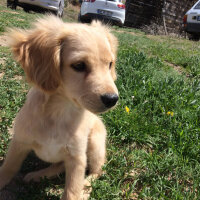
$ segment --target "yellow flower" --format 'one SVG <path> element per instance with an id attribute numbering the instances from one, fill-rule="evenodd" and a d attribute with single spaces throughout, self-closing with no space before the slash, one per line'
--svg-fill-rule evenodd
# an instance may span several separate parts
<path id="1" fill-rule="evenodd" d="M 167 115 L 171 115 L 173 117 L 174 116 L 174 112 L 169 111 L 168 110 Z"/>
<path id="2" fill-rule="evenodd" d="M 130 110 L 126 105 L 125 109 L 128 114 L 130 113 Z"/>

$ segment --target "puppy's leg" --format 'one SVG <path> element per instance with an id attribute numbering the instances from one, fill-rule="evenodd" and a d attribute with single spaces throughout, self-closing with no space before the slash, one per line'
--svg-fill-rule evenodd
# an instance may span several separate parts
<path id="1" fill-rule="evenodd" d="M 53 164 L 47 168 L 34 172 L 29 173 L 25 176 L 24 181 L 27 182 L 31 181 L 32 180 L 36 182 L 39 182 L 41 178 L 52 178 L 61 173 L 64 172 L 65 168 L 64 163 L 55 163 L 57 164 Z"/>
<path id="2" fill-rule="evenodd" d="M 85 179 L 84 184 L 84 190 L 82 190 L 81 196 L 81 200 L 86 200 L 89 198 L 90 194 L 92 191 L 91 182 L 95 180 L 101 174 L 102 170 L 103 169 L 101 169 L 105 161 L 105 146 L 106 134 L 106 130 L 103 123 L 98 119 L 94 125 L 94 126 L 89 136 L 88 141 L 87 155 L 89 168 L 90 175 Z"/>
<path id="3" fill-rule="evenodd" d="M 69 156 L 66 162 L 65 161 L 66 173 L 66 178 L 65 189 L 64 194 L 62 200 L 78 200 L 80 199 L 80 195 L 83 188 L 84 182 L 85 171 L 86 165 L 86 155 L 81 155 L 83 156 L 79 156 L 75 157 Z"/>
<path id="4" fill-rule="evenodd" d="M 0 189 L 1 189 L 10 182 L 10 181 L 18 171 L 20 168 L 23 161 L 26 157 L 30 150 L 25 144 L 20 142 L 15 139 L 14 138 L 11 142 L 6 158 L 3 164 L 0 168 Z"/>
<path id="5" fill-rule="evenodd" d="M 102 172 L 102 166 L 104 165 L 105 161 L 105 156 L 106 152 L 105 148 L 106 134 L 106 130 L 104 125 L 100 119 L 98 119 L 95 124 L 89 136 L 88 141 L 88 145 L 87 154 L 89 170 L 90 174 L 96 175 L 100 175 Z"/>

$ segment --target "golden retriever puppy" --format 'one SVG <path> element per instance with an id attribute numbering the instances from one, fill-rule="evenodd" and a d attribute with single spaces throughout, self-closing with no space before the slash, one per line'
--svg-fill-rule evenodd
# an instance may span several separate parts
<path id="1" fill-rule="evenodd" d="M 87 164 L 90 174 L 101 174 L 101 168 L 105 161 L 105 148 L 106 130 L 101 120 L 95 115 L 104 112 L 115 106 L 118 99 L 118 91 L 114 82 L 116 78 L 115 67 L 117 44 L 117 39 L 108 31 L 110 30 L 98 22 L 94 22 L 90 25 L 65 23 L 53 16 L 49 16 L 37 21 L 31 30 L 11 30 L 10 35 L 10 44 L 17 61 L 19 62 L 24 70 L 28 80 L 33 85 L 27 96 L 27 100 L 15 119 L 14 134 L 5 160 L 3 164 L 0 168 L 0 189 L 4 187 L 13 177 L 18 171 L 23 161 L 29 152 L 33 150 L 38 157 L 43 160 L 52 164 L 49 168 L 30 173 L 25 176 L 25 181 L 37 181 L 44 177 L 50 178 L 64 171 L 66 172 L 66 182 L 62 200 L 78 200 L 84 185 L 84 177 Z"/>

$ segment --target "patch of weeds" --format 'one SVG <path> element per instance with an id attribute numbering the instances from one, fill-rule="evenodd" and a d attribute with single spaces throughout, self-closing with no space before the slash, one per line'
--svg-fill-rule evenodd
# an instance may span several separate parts
<path id="1" fill-rule="evenodd" d="M 41 15 L 37 13 L 34 13 L 28 14 L 21 10 L 16 10 L 16 11 L 6 8 L 2 6 L 0 6 L 0 32 L 4 32 L 10 27 L 24 28 L 29 28 L 30 26 L 30 21 L 32 21 Z"/>
<path id="2" fill-rule="evenodd" d="M 120 94 L 120 101 L 118 106 L 115 111 L 108 113 L 104 115 L 104 121 L 107 125 L 109 132 L 109 137 L 108 148 L 112 150 L 108 154 L 108 163 L 106 167 L 107 174 L 104 178 L 104 182 L 98 181 L 95 186 L 95 192 L 99 188 L 104 191 L 103 194 L 104 199 L 125 199 L 124 194 L 128 200 L 134 193 L 140 199 L 152 198 L 155 199 L 173 199 L 198 197 L 198 186 L 200 182 L 198 177 L 200 168 L 199 162 L 200 158 L 199 140 L 200 92 L 200 83 L 198 79 L 194 79 L 193 81 L 185 80 L 185 77 L 172 72 L 165 69 L 162 62 L 157 58 L 149 58 L 144 53 L 140 52 L 133 47 L 122 44 L 119 51 L 117 67 L 118 73 L 118 79 L 117 83 Z M 136 172 L 127 184 L 126 177 L 126 173 L 130 174 L 131 171 Z M 128 113 L 125 109 L 126 105 L 130 110 Z M 93 193 L 93 198 L 96 198 L 96 193 Z M 127 186 L 128 183 L 133 185 L 133 187 Z M 125 187 L 129 187 L 127 192 Z M 97 199 L 100 199 L 100 195 Z"/>
<path id="3" fill-rule="evenodd" d="M 194 78 L 195 77 L 199 77 L 200 70 L 199 61 L 200 51 L 198 43 L 190 42 L 186 40 L 182 39 L 176 39 L 168 37 L 155 36 L 141 35 L 134 35 L 127 33 L 129 32 L 121 34 L 120 32 L 115 32 L 115 33 L 118 37 L 120 42 L 120 46 L 122 44 L 126 45 L 127 44 L 138 51 L 140 51 L 150 56 L 150 57 L 159 58 L 159 60 L 163 61 L 164 62 L 166 61 L 172 64 L 174 64 L 186 69 L 187 73 L 190 77 Z"/>
<path id="4" fill-rule="evenodd" d="M 4 64 L 0 64 L 0 71 L 3 71 L 4 73 L 3 77 L 0 80 L 0 94 L 1 92 L 0 101 L 0 118 L 1 116 L 0 125 L 0 145 L 1 147 L 0 152 L 0 156 L 3 156 L 4 153 L 7 148 L 7 146 L 10 136 L 8 133 L 8 129 L 12 127 L 13 120 L 16 114 L 19 110 L 20 108 L 23 104 L 25 99 L 27 88 L 28 88 L 22 80 L 17 80 L 16 81 L 15 76 L 22 76 L 23 72 L 19 66 L 7 55 L 7 59 Z"/>

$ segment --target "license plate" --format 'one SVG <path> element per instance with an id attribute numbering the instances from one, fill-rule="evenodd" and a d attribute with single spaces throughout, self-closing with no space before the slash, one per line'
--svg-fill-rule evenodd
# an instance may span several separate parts
<path id="1" fill-rule="evenodd" d="M 112 12 L 104 10 L 102 10 L 98 9 L 97 12 L 99 14 L 108 16 L 112 16 Z"/>
<path id="2" fill-rule="evenodd" d="M 200 21 L 200 16 L 197 16 L 197 21 Z"/>

